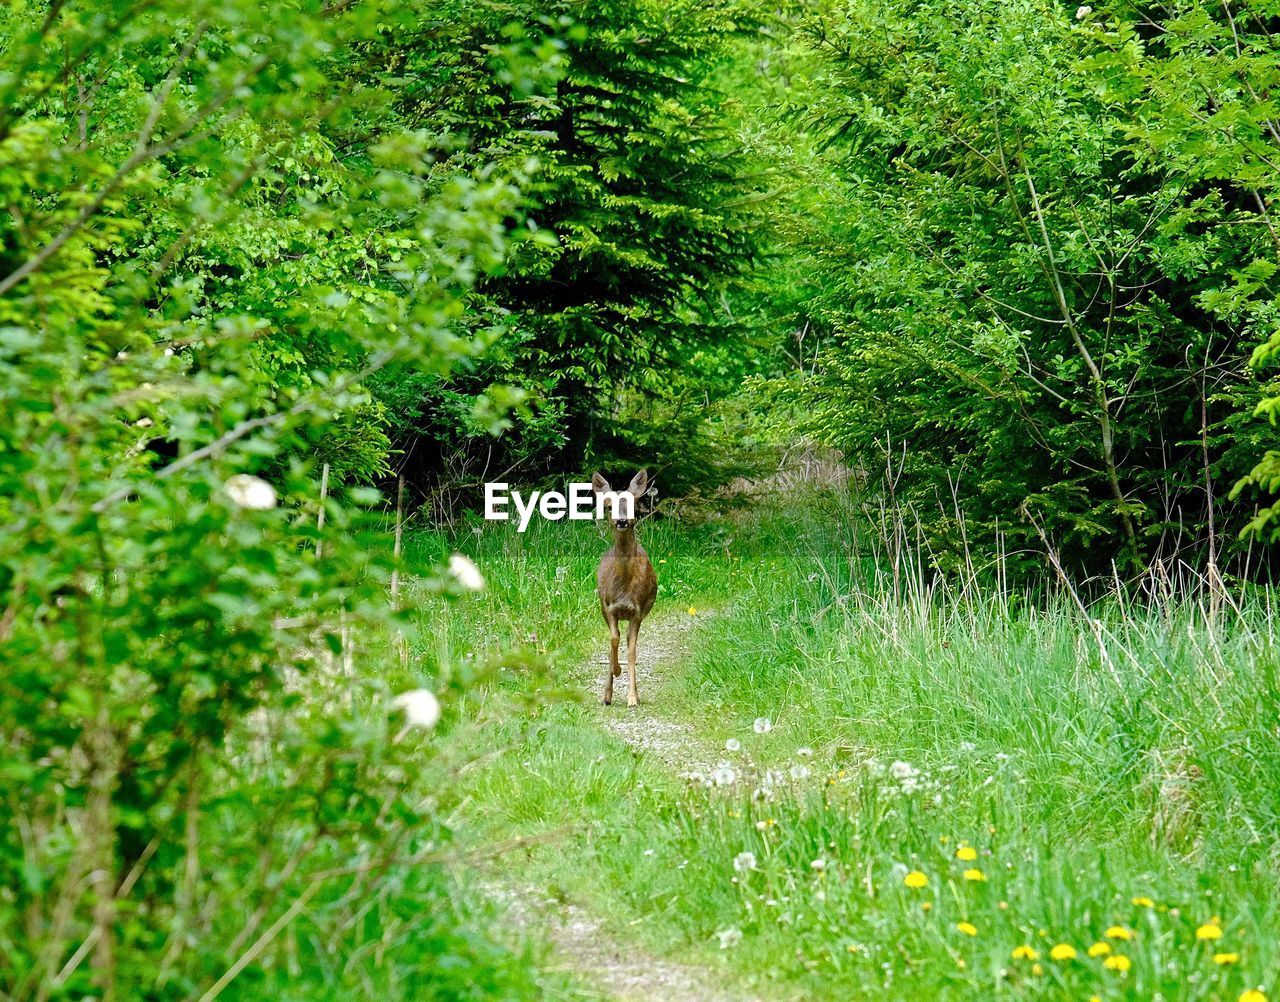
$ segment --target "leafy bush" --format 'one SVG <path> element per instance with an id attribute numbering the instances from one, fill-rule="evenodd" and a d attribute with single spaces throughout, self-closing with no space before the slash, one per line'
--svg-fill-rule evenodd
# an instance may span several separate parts
<path id="1" fill-rule="evenodd" d="M 1158 26 L 1136 24 L 1133 13 L 1042 3 L 900 3 L 875 0 L 819 12 L 805 23 L 808 51 L 794 56 L 802 81 L 792 105 L 814 135 L 801 152 L 816 152 L 830 173 L 808 237 L 822 275 L 809 317 L 831 338 L 813 373 L 789 378 L 811 434 L 849 451 L 867 470 L 883 470 L 932 527 L 940 551 L 960 549 L 965 535 L 1008 535 L 1011 550 L 1042 550 L 1042 532 L 1077 568 L 1129 570 L 1156 556 L 1213 555 L 1247 520 L 1223 502 L 1230 487 L 1256 461 L 1260 423 L 1243 417 L 1260 398 L 1247 358 L 1274 311 L 1265 281 L 1275 264 L 1265 205 L 1271 174 L 1248 137 L 1261 129 L 1242 121 L 1241 143 L 1217 158 L 1203 156 L 1214 121 L 1184 131 L 1224 100 L 1243 115 L 1236 81 L 1257 72 L 1270 40 L 1259 33 L 1237 60 L 1224 13 L 1184 4 Z M 958 506 L 970 519 L 965 531 L 954 516 Z"/>
<path id="2" fill-rule="evenodd" d="M 520 178 L 500 169 L 429 178 L 433 148 L 423 136 L 391 129 L 339 148 L 371 94 L 341 83 L 342 60 L 363 37 L 395 26 L 390 9 L 297 0 L 264 21 L 257 3 L 202 2 L 19 5 L 0 12 L 5 49 L 0 144 L 0 390 L 0 659 L 0 761 L 5 819 L 0 836 L 0 990 L 7 998 L 212 998 L 223 992 L 314 999 L 338 989 L 407 998 L 511 997 L 531 990 L 527 963 L 459 932 L 444 870 L 449 835 L 435 813 L 449 801 L 430 740 L 388 716 L 394 689 L 460 684 L 421 659 L 400 668 L 390 637 L 399 624 L 386 593 L 393 560 L 365 514 L 378 497 L 368 490 L 323 498 L 312 466 L 296 458 L 360 423 L 379 424 L 364 383 L 390 363 L 440 374 L 476 347 L 453 330 L 475 278 L 501 262 Z M 386 460 L 375 445 L 348 467 L 367 476 Z M 439 576 L 423 598 L 459 589 Z M 361 679 L 347 677 L 359 643 Z"/>

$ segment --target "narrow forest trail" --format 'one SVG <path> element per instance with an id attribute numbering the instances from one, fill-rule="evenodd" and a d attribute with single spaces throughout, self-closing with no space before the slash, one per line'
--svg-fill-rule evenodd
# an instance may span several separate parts
<path id="1" fill-rule="evenodd" d="M 519 933 L 541 939 L 551 949 L 552 963 L 603 999 L 615 1002 L 757 1002 L 758 997 L 723 984 L 723 975 L 709 968 L 656 956 L 636 946 L 626 925 L 535 886 L 501 882 L 488 884 L 487 894 L 502 906 L 509 922 Z M 724 753 L 673 712 L 674 671 L 686 657 L 698 626 L 716 614 L 699 612 L 696 617 L 668 612 L 649 621 L 641 631 L 637 672 L 640 706 L 626 707 L 627 668 L 622 652 L 623 674 L 615 683 L 615 703 L 606 707 L 600 702 L 608 665 L 607 635 L 602 625 L 600 655 L 577 666 L 571 681 L 582 688 L 588 701 L 598 708 L 597 725 L 672 774 L 685 779 L 709 773 Z"/>

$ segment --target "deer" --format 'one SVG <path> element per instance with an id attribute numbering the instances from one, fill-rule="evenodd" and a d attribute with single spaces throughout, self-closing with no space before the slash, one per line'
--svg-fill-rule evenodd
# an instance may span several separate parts
<path id="1" fill-rule="evenodd" d="M 597 495 L 602 495 L 613 535 L 613 545 L 603 556 L 597 574 L 597 589 L 602 613 L 610 632 L 610 670 L 605 683 L 603 703 L 608 706 L 612 703 L 614 679 L 622 675 L 618 655 L 620 639 L 619 621 L 628 620 L 627 641 L 627 660 L 629 676 L 628 707 L 635 707 L 639 704 L 636 673 L 637 642 L 641 624 L 654 605 L 658 585 L 655 570 L 646 552 L 637 540 L 635 533 L 639 502 L 650 487 L 647 470 L 641 468 L 632 479 L 626 492 L 631 498 L 630 514 L 620 502 L 623 494 L 614 494 L 608 482 L 597 472 L 592 475 L 592 488 Z"/>

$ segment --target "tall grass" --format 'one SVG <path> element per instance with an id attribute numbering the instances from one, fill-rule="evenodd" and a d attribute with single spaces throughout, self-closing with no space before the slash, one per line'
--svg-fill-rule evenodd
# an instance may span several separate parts
<path id="1" fill-rule="evenodd" d="M 1226 998 L 1280 978 L 1280 890 L 1276 881 L 1280 807 L 1280 684 L 1277 680 L 1274 599 L 1266 589 L 1225 596 L 1153 583 L 1085 601 L 1064 589 L 1019 590 L 970 558 L 949 579 L 929 573 L 930 557 L 902 521 L 866 517 L 847 497 L 821 496 L 760 509 L 693 530 L 671 522 L 646 525 L 645 543 L 661 564 L 660 615 L 684 615 L 684 606 L 718 605 L 722 614 L 701 624 L 661 712 L 685 721 L 733 767 L 735 782 L 707 789 L 628 749 L 599 728 L 601 710 L 589 702 L 541 706 L 503 724 L 512 754 L 473 776 L 474 818 L 485 829 L 566 832 L 552 849 L 532 851 L 516 869 L 523 879 L 552 884 L 595 905 L 650 947 L 722 962 L 724 974 L 793 998 Z M 485 605 L 457 609 L 441 629 L 473 651 L 483 622 L 495 644 L 535 625 L 553 667 L 598 651 L 601 633 L 590 578 L 603 543 L 592 533 L 543 527 L 523 537 L 487 532 L 461 539 L 496 584 Z M 924 888 L 907 886 L 909 872 L 924 874 Z M 773 722 L 767 734 L 752 728 L 758 716 Z"/>

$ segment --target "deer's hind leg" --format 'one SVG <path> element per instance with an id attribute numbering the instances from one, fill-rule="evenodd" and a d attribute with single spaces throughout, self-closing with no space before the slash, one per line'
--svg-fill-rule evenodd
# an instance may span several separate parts
<path id="1" fill-rule="evenodd" d="M 621 674 L 618 654 L 620 639 L 620 634 L 617 616 L 611 612 L 606 611 L 605 615 L 610 631 L 610 670 L 607 675 L 603 701 L 606 706 L 612 703 L 613 691 L 614 678 Z"/>
<path id="2" fill-rule="evenodd" d="M 627 640 L 627 656 L 629 679 L 628 707 L 638 706 L 637 669 L 636 665 L 638 636 L 641 620 L 637 615 L 629 621 Z"/>

